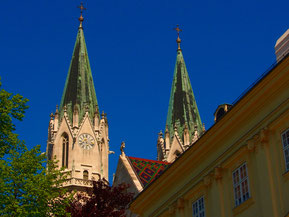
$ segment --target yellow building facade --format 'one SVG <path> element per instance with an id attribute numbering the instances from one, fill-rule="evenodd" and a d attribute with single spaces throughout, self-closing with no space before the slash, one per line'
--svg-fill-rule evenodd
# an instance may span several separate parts
<path id="1" fill-rule="evenodd" d="M 229 217 L 233 216 L 244 217 L 282 217 L 289 216 L 289 55 L 280 61 L 245 93 L 225 114 L 191 146 L 174 161 L 165 171 L 162 175 L 147 187 L 135 198 L 130 207 L 131 211 L 141 216 L 148 217 L 166 217 L 170 216 L 183 217 Z"/>

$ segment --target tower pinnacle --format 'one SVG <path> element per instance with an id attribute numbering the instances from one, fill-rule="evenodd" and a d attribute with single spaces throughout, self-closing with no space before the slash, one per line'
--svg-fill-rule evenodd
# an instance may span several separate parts
<path id="1" fill-rule="evenodd" d="M 185 125 L 187 125 L 187 129 L 190 137 L 195 130 L 195 125 L 197 126 L 197 130 L 200 136 L 202 129 L 202 124 L 198 110 L 196 101 L 194 96 L 193 91 L 190 80 L 185 63 L 181 48 L 180 47 L 181 39 L 179 38 L 179 34 L 182 30 L 178 26 L 174 29 L 177 31 L 178 36 L 177 40 L 178 46 L 176 63 L 174 73 L 173 82 L 171 90 L 171 93 L 167 118 L 167 122 L 168 130 L 171 136 L 174 135 L 174 131 L 177 131 L 178 134 L 182 139 Z"/>
<path id="2" fill-rule="evenodd" d="M 82 2 L 79 7 L 81 11 L 81 14 L 79 19 L 80 23 L 73 52 L 69 69 L 63 93 L 59 110 L 61 119 L 63 114 L 65 106 L 70 121 L 74 120 L 73 119 L 73 114 L 75 107 L 79 113 L 79 123 L 87 112 L 92 120 L 93 119 L 95 111 L 98 106 L 94 85 L 89 61 L 88 54 L 83 31 L 82 24 L 83 18 L 82 13 L 85 9 Z"/>
<path id="3" fill-rule="evenodd" d="M 84 19 L 82 15 L 84 9 L 85 10 L 87 9 L 83 7 L 83 2 L 81 2 L 80 6 L 77 7 L 81 10 L 80 11 L 81 14 L 79 18 L 80 23 L 79 28 L 82 28 L 82 23 Z"/>
<path id="4" fill-rule="evenodd" d="M 178 45 L 178 51 L 182 50 L 181 49 L 180 46 L 181 40 L 179 36 L 179 33 L 183 30 L 179 28 L 179 25 L 177 25 L 177 27 L 175 29 L 177 33 L 178 37 L 176 41 Z"/>

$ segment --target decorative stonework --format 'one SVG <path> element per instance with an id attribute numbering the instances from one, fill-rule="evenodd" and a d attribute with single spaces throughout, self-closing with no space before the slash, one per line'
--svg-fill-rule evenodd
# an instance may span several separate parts
<path id="1" fill-rule="evenodd" d="M 185 201 L 184 198 L 180 197 L 179 199 L 178 197 L 177 204 L 177 208 L 180 210 L 184 209 L 185 205 Z"/>
<path id="2" fill-rule="evenodd" d="M 251 152 L 255 151 L 255 146 L 256 148 L 255 141 L 254 139 L 249 139 L 251 140 L 248 140 L 246 144 L 247 145 L 247 149 L 250 153 Z"/>
<path id="3" fill-rule="evenodd" d="M 214 176 L 216 180 L 220 180 L 222 177 L 222 168 L 219 166 L 215 168 L 214 171 Z"/>
<path id="4" fill-rule="evenodd" d="M 203 180 L 204 185 L 207 187 L 209 187 L 212 183 L 212 178 L 210 174 L 209 174 L 205 176 Z"/>
<path id="5" fill-rule="evenodd" d="M 173 216 L 175 212 L 177 207 L 176 203 L 174 203 L 170 205 L 169 208 L 169 212 L 170 216 Z"/>
<path id="6" fill-rule="evenodd" d="M 259 133 L 259 136 L 261 144 L 263 145 L 268 143 L 269 141 L 269 131 L 267 127 L 263 128 Z"/>

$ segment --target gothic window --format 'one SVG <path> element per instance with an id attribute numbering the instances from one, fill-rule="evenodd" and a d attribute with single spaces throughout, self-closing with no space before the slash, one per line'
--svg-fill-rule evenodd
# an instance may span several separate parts
<path id="1" fill-rule="evenodd" d="M 204 201 L 204 197 L 202 197 L 198 199 L 192 204 L 193 213 L 193 217 L 205 217 L 205 210 Z"/>
<path id="2" fill-rule="evenodd" d="M 53 156 L 53 144 L 50 143 L 48 146 L 48 160 L 52 160 Z"/>
<path id="3" fill-rule="evenodd" d="M 62 167 L 64 167 L 68 168 L 68 162 L 69 146 L 69 141 L 68 136 L 67 134 L 63 134 L 62 139 Z"/>
<path id="4" fill-rule="evenodd" d="M 235 206 L 237 206 L 244 202 L 245 201 L 250 198 L 249 184 L 249 180 L 248 176 L 247 167 L 246 163 L 244 163 L 233 172 L 233 181 L 235 200 Z"/>
<path id="5" fill-rule="evenodd" d="M 86 170 L 84 171 L 83 172 L 83 180 L 88 180 L 88 171 Z"/>
<path id="6" fill-rule="evenodd" d="M 289 171 L 289 129 L 288 129 L 283 133 L 282 134 L 282 140 L 283 148 L 285 163 L 286 171 Z"/>

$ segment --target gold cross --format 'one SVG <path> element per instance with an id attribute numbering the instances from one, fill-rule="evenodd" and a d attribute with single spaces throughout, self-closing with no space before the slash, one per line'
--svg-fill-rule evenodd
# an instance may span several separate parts
<path id="1" fill-rule="evenodd" d="M 173 30 L 177 30 L 176 31 L 178 35 L 179 38 L 179 33 L 183 30 L 179 28 L 179 25 L 177 25 L 177 27 Z"/>
<path id="2" fill-rule="evenodd" d="M 83 7 L 83 3 L 82 1 L 80 6 L 77 7 L 80 8 L 80 11 L 82 15 L 83 10 L 85 10 L 87 9 Z"/>

